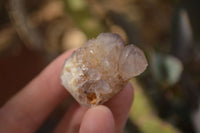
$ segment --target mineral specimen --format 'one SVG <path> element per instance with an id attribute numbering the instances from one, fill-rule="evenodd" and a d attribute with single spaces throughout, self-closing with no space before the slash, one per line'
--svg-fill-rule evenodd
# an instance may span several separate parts
<path id="1" fill-rule="evenodd" d="M 61 77 L 62 83 L 63 85 L 80 104 L 88 106 L 94 106 L 103 103 L 108 100 L 119 92 L 125 86 L 129 79 L 140 74 L 145 70 L 148 65 L 144 54 L 140 49 L 133 45 L 129 45 L 125 46 L 122 38 L 118 34 L 110 33 L 101 33 L 96 39 L 92 39 L 87 42 L 84 46 L 78 49 L 74 52 L 72 54 L 66 61 L 64 65 Z"/>

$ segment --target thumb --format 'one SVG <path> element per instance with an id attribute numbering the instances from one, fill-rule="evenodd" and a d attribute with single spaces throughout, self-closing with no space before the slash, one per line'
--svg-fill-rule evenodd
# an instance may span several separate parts
<path id="1" fill-rule="evenodd" d="M 86 112 L 83 118 L 80 128 L 80 133 L 114 133 L 114 126 L 115 128 L 114 119 L 112 113 L 109 108 L 105 107 L 107 106 L 100 105 L 99 106 L 91 108 Z"/>

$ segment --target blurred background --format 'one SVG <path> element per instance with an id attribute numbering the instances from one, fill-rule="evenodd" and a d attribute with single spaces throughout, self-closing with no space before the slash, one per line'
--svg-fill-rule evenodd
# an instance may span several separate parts
<path id="1" fill-rule="evenodd" d="M 101 0 L 24 0 L 0 0 L 0 107 L 12 96 L 17 92 L 35 76 L 51 61 L 57 56 L 63 52 L 72 48 L 82 46 L 87 39 L 95 38 L 99 33 L 106 32 L 111 32 L 120 34 L 125 40 L 127 44 L 134 44 L 144 50 L 149 62 L 148 69 L 141 75 L 131 80 L 131 82 L 135 88 L 135 100 L 131 109 L 129 119 L 123 133 L 200 133 L 200 69 L 200 0 Z M 69 105 L 70 101 L 64 101 L 52 114 L 44 124 L 38 131 L 38 133 L 51 132 L 58 122 Z"/>

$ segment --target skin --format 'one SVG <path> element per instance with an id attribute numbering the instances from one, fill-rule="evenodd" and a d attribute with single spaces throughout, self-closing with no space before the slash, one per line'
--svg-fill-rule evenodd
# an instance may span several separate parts
<path id="1" fill-rule="evenodd" d="M 57 58 L 49 65 L 36 77 L 18 93 L 7 102 L 0 110 L 0 131 L 4 133 L 31 133 L 36 131 L 42 124 L 50 114 L 61 102 L 69 97 L 69 94 L 66 90 L 61 84 L 60 77 L 61 72 L 64 61 L 67 57 L 69 57 L 73 50 L 64 53 Z M 54 131 L 56 133 L 78 133 L 76 132 L 85 133 L 122 133 L 127 119 L 129 110 L 133 100 L 133 88 L 129 82 L 126 87 L 117 95 L 103 105 L 100 105 L 95 107 L 89 108 L 81 106 L 75 102 L 72 105 L 66 113 Z"/>

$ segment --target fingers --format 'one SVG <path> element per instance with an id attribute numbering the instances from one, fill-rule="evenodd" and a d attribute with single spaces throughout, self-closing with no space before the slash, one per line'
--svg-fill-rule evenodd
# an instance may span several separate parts
<path id="1" fill-rule="evenodd" d="M 66 113 L 65 115 L 57 127 L 54 132 L 57 133 L 78 133 L 80 126 L 81 123 L 84 115 L 85 113 L 88 109 L 88 107 L 81 106 L 76 102 L 74 102 L 70 108 Z"/>
<path id="2" fill-rule="evenodd" d="M 67 97 L 68 94 L 66 90 L 61 86 L 60 81 L 60 75 L 65 58 L 66 58 L 70 55 L 72 51 L 64 54 L 59 57 L 52 63 L 37 77 L 28 85 L 20 92 L 1 108 L 0 113 L 0 128 L 2 132 L 34 132 L 41 124 L 45 119 L 60 102 Z M 104 105 L 109 107 L 112 112 L 109 113 L 109 109 L 103 106 L 93 108 L 88 110 L 85 115 L 83 119 L 83 123 L 81 125 L 80 131 L 83 132 L 88 131 L 86 132 L 98 131 L 102 132 L 107 131 L 111 132 L 114 130 L 113 125 L 115 125 L 116 132 L 122 132 L 123 128 L 125 124 L 132 101 L 133 97 L 133 92 L 132 87 L 129 85 L 123 89 L 120 93 Z M 71 126 L 79 124 L 73 124 L 77 122 L 80 123 L 77 119 L 81 120 L 86 110 L 80 109 L 74 116 L 74 121 Z M 102 121 L 107 120 L 111 125 L 107 124 L 102 127 Z M 89 124 L 94 126 L 92 128 L 86 124 L 86 121 L 89 121 Z M 98 120 L 95 122 L 97 127 L 95 127 L 94 120 Z M 114 120 L 112 119 L 114 115 Z M 95 109 L 97 113 L 95 113 Z"/>
<path id="3" fill-rule="evenodd" d="M 112 98 L 109 102 L 105 103 L 105 104 L 112 112 L 114 117 L 115 127 L 115 132 L 120 133 L 124 132 L 123 131 L 123 129 L 127 119 L 129 110 L 133 100 L 133 89 L 131 85 L 132 84 L 128 84 L 119 94 Z M 73 133 L 78 131 L 79 129 L 78 125 L 82 122 L 81 126 L 83 126 L 83 122 L 84 124 L 88 124 L 87 126 L 85 125 L 84 127 L 84 131 L 89 130 L 90 130 L 91 126 L 90 128 L 91 124 L 86 122 L 89 120 L 85 119 L 87 117 L 83 115 L 86 111 L 88 112 L 86 107 L 84 108 L 76 103 L 76 104 L 71 107 L 69 111 L 66 112 L 66 114 L 55 131 L 56 131 L 56 133 L 72 132 Z M 95 127 L 93 130 L 100 130 L 95 128 L 100 125 L 94 121 L 95 122 L 91 125 Z M 96 112 L 96 114 L 99 117 L 100 117 L 101 111 Z M 97 120 L 100 118 L 95 118 L 93 118 Z M 94 114 L 95 114 L 95 110 L 93 110 Z M 104 117 L 103 117 L 99 119 L 104 119 Z M 105 118 L 104 122 L 107 120 Z M 91 116 L 92 118 L 94 117 L 92 116 Z M 90 108 L 93 109 L 95 108 Z M 102 124 L 105 125 L 104 123 Z M 88 128 L 90 129 L 85 129 Z M 84 120 L 83 118 L 84 116 Z"/>
<path id="4" fill-rule="evenodd" d="M 104 104 L 112 111 L 115 121 L 115 125 L 116 133 L 122 133 L 127 119 L 128 118 L 128 114 L 133 101 L 133 88 L 131 84 L 129 82 L 126 87 L 117 95 L 110 100 L 106 103 Z"/>
<path id="5" fill-rule="evenodd" d="M 112 113 L 109 108 L 105 107 L 107 106 L 99 105 L 101 106 L 94 107 L 89 109 L 85 114 L 82 121 L 80 128 L 80 133 L 114 133 L 114 127 L 115 129 L 114 123 L 114 119 Z"/>
<path id="6" fill-rule="evenodd" d="M 61 85 L 60 76 L 62 68 L 65 58 L 69 56 L 72 52 L 72 51 L 65 53 L 59 57 L 52 63 L 37 77 L 20 92 L 14 97 L 4 105 L 0 111 L 0 128 L 2 132 L 34 132 L 41 124 L 45 119 L 60 102 L 67 97 L 68 93 L 67 92 Z"/>

